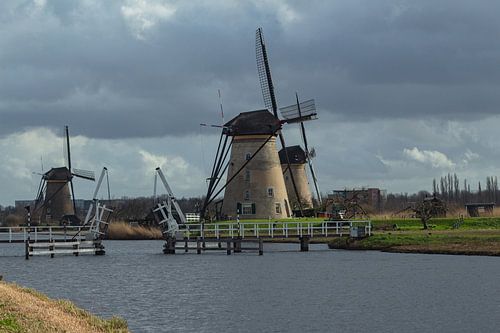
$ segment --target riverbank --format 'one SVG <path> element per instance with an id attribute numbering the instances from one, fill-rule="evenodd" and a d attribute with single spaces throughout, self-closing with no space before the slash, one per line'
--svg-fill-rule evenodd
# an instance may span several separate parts
<path id="1" fill-rule="evenodd" d="M 72 302 L 65 300 L 52 300 L 43 294 L 31 289 L 19 287 L 17 285 L 0 281 L 0 332 L 73 332 L 77 333 L 98 332 L 129 332 L 126 322 L 122 319 L 114 317 L 110 319 L 103 319 L 95 316 L 86 311 L 75 306 Z"/>
<path id="2" fill-rule="evenodd" d="M 349 239 L 348 237 L 343 237 L 332 240 L 328 243 L 329 248 L 334 249 L 359 250 L 377 250 L 386 252 L 440 254 L 469 255 L 500 256 L 500 230 L 435 230 L 431 231 L 423 230 L 417 231 L 408 231 L 376 232 L 370 237 L 358 240 Z"/>

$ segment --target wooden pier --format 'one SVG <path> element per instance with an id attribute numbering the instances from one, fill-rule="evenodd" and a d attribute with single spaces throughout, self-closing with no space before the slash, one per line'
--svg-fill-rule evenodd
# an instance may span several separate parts
<path id="1" fill-rule="evenodd" d="M 25 243 L 29 236 L 31 242 L 69 241 L 72 240 L 85 240 L 86 236 L 90 231 L 90 226 L 33 226 L 29 227 L 25 226 L 19 227 L 0 227 L 0 243 Z"/>
<path id="2" fill-rule="evenodd" d="M 258 253 L 258 255 L 263 255 L 263 247 L 264 239 L 242 239 L 241 237 L 231 238 L 203 238 L 199 237 L 195 240 L 191 240 L 187 238 L 180 240 L 178 240 L 172 237 L 166 239 L 163 251 L 166 254 L 175 254 L 177 250 L 187 253 L 191 250 L 196 251 L 197 254 L 207 251 L 225 251 L 227 255 L 231 255 L 231 253 L 240 253 L 243 251 L 250 251 Z"/>
<path id="3" fill-rule="evenodd" d="M 104 255 L 105 253 L 104 247 L 100 241 L 80 241 L 58 242 L 54 241 L 50 242 L 41 242 L 31 243 L 26 240 L 25 247 L 25 259 L 28 260 L 30 256 L 41 255 L 49 255 L 53 259 L 55 254 L 71 254 L 77 256 L 83 253 L 90 253 L 96 255 Z"/>
<path id="4" fill-rule="evenodd" d="M 164 254 L 175 254 L 178 249 L 186 253 L 194 249 L 199 255 L 205 251 L 217 250 L 226 251 L 228 255 L 232 253 L 240 253 L 244 250 L 257 251 L 261 256 L 263 252 L 263 245 L 264 241 L 283 240 L 297 241 L 300 245 L 300 251 L 308 251 L 311 240 L 315 238 L 332 238 L 345 236 L 354 237 L 358 234 L 365 236 L 371 236 L 371 221 L 323 221 L 319 222 L 307 221 L 273 222 L 236 222 L 205 224 L 198 223 L 194 224 L 190 223 L 181 226 L 175 237 L 165 237 Z M 252 247 L 243 244 L 257 244 Z"/>

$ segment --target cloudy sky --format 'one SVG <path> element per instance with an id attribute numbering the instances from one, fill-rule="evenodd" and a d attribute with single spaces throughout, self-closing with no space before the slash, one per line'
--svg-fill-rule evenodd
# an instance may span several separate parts
<path id="1" fill-rule="evenodd" d="M 377 186 L 392 192 L 411 192 L 431 188 L 432 178 L 452 172 L 476 182 L 488 175 L 500 175 L 500 115 L 500 5 L 497 1 L 435 0 L 406 1 L 362 0 L 287 1 L 269 0 L 238 1 L 194 0 L 187 1 L 135 0 L 116 1 L 10 0 L 0 2 L 0 205 L 10 205 L 15 199 L 34 198 L 40 176 L 31 174 L 48 168 L 63 165 L 62 135 L 63 125 L 71 126 L 74 167 L 99 171 L 104 166 L 109 167 L 112 192 L 114 197 L 148 195 L 152 193 L 154 167 L 163 166 L 177 196 L 195 196 L 203 194 L 218 134 L 216 129 L 199 127 L 199 123 L 220 123 L 217 89 L 222 91 L 226 120 L 240 112 L 263 108 L 255 62 L 255 28 L 264 28 L 279 105 L 293 104 L 295 91 L 304 99 L 315 98 L 321 119 L 307 124 L 309 139 L 318 152 L 315 162 L 323 193 L 347 186 Z M 90 198 L 94 184 L 79 180 L 76 185 L 77 197 Z M 300 144 L 298 127 L 287 126 L 284 133 L 288 144 Z"/>

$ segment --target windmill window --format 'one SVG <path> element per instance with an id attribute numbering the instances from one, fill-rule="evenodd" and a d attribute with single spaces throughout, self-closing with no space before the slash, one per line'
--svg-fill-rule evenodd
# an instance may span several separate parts
<path id="1" fill-rule="evenodd" d="M 250 200 L 250 192 L 249 190 L 245 190 L 244 195 L 244 200 Z"/>
<path id="2" fill-rule="evenodd" d="M 250 160 L 252 156 L 252 154 L 247 152 L 245 156 L 245 158 L 246 160 Z"/>
<path id="3" fill-rule="evenodd" d="M 268 197 L 274 197 L 274 188 L 270 187 L 268 188 L 267 189 L 267 193 Z"/>
<path id="4" fill-rule="evenodd" d="M 245 181 L 249 182 L 250 180 L 250 170 L 245 170 L 244 179 Z"/>
<path id="5" fill-rule="evenodd" d="M 243 203 L 242 206 L 242 214 L 245 215 L 251 215 L 255 214 L 256 210 L 255 209 L 255 204 L 253 203 Z"/>
<path id="6" fill-rule="evenodd" d="M 281 208 L 281 204 L 279 203 L 275 203 L 275 208 L 276 214 L 281 214 L 282 212 Z"/>

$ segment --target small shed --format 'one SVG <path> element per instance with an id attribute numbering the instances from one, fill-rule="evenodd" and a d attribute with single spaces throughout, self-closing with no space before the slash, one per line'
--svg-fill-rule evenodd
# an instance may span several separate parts
<path id="1" fill-rule="evenodd" d="M 491 215 L 493 214 L 493 210 L 495 206 L 495 203 L 467 203 L 469 204 L 465 204 L 466 209 L 469 216 L 472 217 L 478 217 L 482 215 Z"/>

